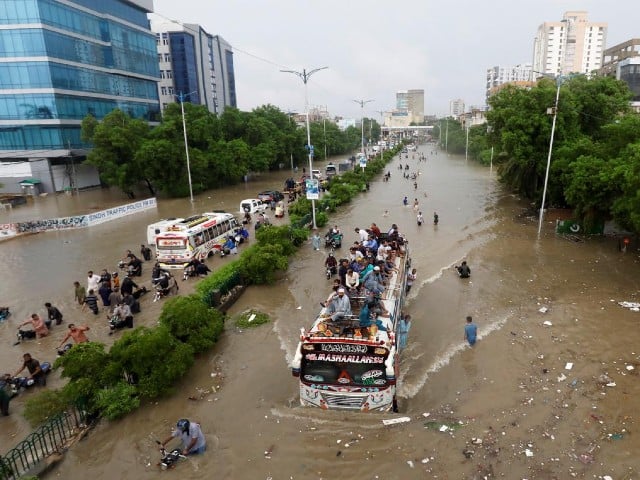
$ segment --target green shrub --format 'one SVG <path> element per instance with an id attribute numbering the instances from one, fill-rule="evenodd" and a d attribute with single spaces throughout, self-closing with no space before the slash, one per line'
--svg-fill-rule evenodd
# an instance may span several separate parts
<path id="1" fill-rule="evenodd" d="M 275 280 L 275 272 L 278 270 L 286 270 L 288 267 L 288 259 L 283 253 L 283 247 L 278 244 L 273 245 L 254 245 L 243 252 L 239 268 L 241 275 L 251 283 L 258 284 L 272 284 Z"/>
<path id="2" fill-rule="evenodd" d="M 103 416 L 110 420 L 114 420 L 122 417 L 128 413 L 137 409 L 140 404 L 140 400 L 137 395 L 137 390 L 135 386 L 124 381 L 120 381 L 111 387 L 103 389 L 97 392 L 95 403 L 97 408 Z"/>
<path id="3" fill-rule="evenodd" d="M 27 398 L 25 405 L 23 414 L 32 427 L 35 427 L 42 424 L 47 420 L 66 411 L 69 405 L 68 400 L 61 390 L 52 390 L 44 389 L 38 393 Z"/>
<path id="4" fill-rule="evenodd" d="M 199 296 L 195 295 L 181 297 L 174 297 L 166 301 L 159 318 L 159 323 L 167 328 L 170 333 L 178 340 L 191 346 L 195 353 L 201 353 L 212 347 L 216 342 L 224 327 L 224 315 L 217 310 L 207 307 Z"/>
<path id="5" fill-rule="evenodd" d="M 239 328 L 253 328 L 258 326 L 269 322 L 270 320 L 269 316 L 266 314 L 253 309 L 252 309 L 238 315 L 234 320 L 235 325 Z"/>
<path id="6" fill-rule="evenodd" d="M 237 284 L 240 280 L 238 277 L 239 260 L 234 260 L 217 269 L 196 284 L 196 291 L 203 297 L 213 290 L 220 290 L 224 294 L 228 293 L 228 290 Z"/>
<path id="7" fill-rule="evenodd" d="M 287 257 L 295 253 L 296 248 L 292 241 L 291 229 L 288 225 L 280 226 L 269 225 L 259 228 L 256 232 L 256 238 L 261 246 L 272 245 L 280 245 L 282 248 L 282 255 L 287 256 Z"/>
<path id="8" fill-rule="evenodd" d="M 127 333 L 113 345 L 110 352 L 113 360 L 108 367 L 113 370 L 119 372 L 121 376 L 128 374 L 135 379 L 138 392 L 143 397 L 154 398 L 171 391 L 174 382 L 185 374 L 194 362 L 194 354 L 193 347 L 174 338 L 166 327 L 161 325 L 153 329 L 141 327 Z"/>

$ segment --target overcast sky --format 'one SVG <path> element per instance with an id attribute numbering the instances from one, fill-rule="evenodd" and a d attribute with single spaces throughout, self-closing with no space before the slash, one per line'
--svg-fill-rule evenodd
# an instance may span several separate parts
<path id="1" fill-rule="evenodd" d="M 450 99 L 462 98 L 467 105 L 483 105 L 486 69 L 495 65 L 507 66 L 532 62 L 533 39 L 539 25 L 545 21 L 560 21 L 566 10 L 583 10 L 588 12 L 590 21 L 608 23 L 607 47 L 640 36 L 640 0 L 585 0 L 581 1 L 553 0 L 391 0 L 229 0 L 221 3 L 208 0 L 154 0 L 155 13 L 185 23 L 198 23 L 209 33 L 223 37 L 233 46 L 238 106 L 242 111 L 272 103 L 285 111 L 304 111 L 304 86 L 302 80 L 292 74 L 280 73 L 281 69 L 297 70 L 330 67 L 313 75 L 308 84 L 310 105 L 326 105 L 331 115 L 360 118 L 361 110 L 353 99 L 375 100 L 364 107 L 364 116 L 380 118 L 378 111 L 394 109 L 396 90 L 425 89 L 425 114 L 447 115 Z"/>

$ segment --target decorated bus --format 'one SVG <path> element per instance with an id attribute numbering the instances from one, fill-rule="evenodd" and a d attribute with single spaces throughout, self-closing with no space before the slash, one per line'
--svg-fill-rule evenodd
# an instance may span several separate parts
<path id="1" fill-rule="evenodd" d="M 162 232 L 156 235 L 155 242 L 157 258 L 161 268 L 170 269 L 182 269 L 193 259 L 203 260 L 221 250 L 228 237 L 237 235 L 240 229 L 240 225 L 234 216 L 229 213 L 203 213 L 203 214 L 190 217 L 176 222 L 169 226 Z"/>
<path id="2" fill-rule="evenodd" d="M 404 242 L 398 255 L 392 255 L 390 260 L 395 266 L 394 271 L 389 274 L 384 291 L 377 300 L 365 289 L 350 295 L 351 314 L 332 321 L 330 306 L 323 307 L 309 330 L 301 329 L 300 341 L 291 365 L 293 377 L 299 377 L 300 405 L 330 409 L 345 409 L 365 411 L 383 411 L 396 410 L 396 386 L 399 370 L 399 354 L 396 343 L 396 332 L 405 298 L 407 271 L 410 265 L 408 246 Z"/>

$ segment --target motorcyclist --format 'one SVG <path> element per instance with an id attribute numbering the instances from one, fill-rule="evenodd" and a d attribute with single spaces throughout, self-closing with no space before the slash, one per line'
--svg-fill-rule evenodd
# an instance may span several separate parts
<path id="1" fill-rule="evenodd" d="M 197 270 L 198 266 L 202 263 L 199 259 L 193 258 L 184 268 L 184 274 L 183 278 L 185 279 L 189 277 L 197 275 Z M 164 271 L 160 271 L 158 277 L 157 276 L 159 282 L 160 277 L 163 276 Z"/>
<path id="2" fill-rule="evenodd" d="M 46 377 L 45 373 L 42 369 L 39 360 L 33 359 L 29 353 L 25 353 L 23 356 L 23 364 L 20 369 L 16 371 L 13 377 L 17 377 L 26 367 L 30 373 L 29 378 L 34 380 L 34 383 L 41 386 L 46 386 Z"/>
<path id="3" fill-rule="evenodd" d="M 162 447 L 174 438 L 180 438 L 182 441 L 182 455 L 189 455 L 203 453 L 206 449 L 206 440 L 199 424 L 195 422 L 184 419 L 180 419 L 177 423 L 176 428 L 169 437 L 168 437 L 161 443 Z"/>
<path id="4" fill-rule="evenodd" d="M 142 272 L 142 262 L 139 258 L 134 255 L 133 254 L 133 258 L 127 263 L 128 271 L 131 275 L 137 276 L 141 276 Z"/>
<path id="5" fill-rule="evenodd" d="M 110 330 L 109 335 L 116 329 L 120 329 L 126 327 L 133 328 L 133 315 L 129 306 L 123 302 L 120 302 L 114 310 L 113 315 L 109 322 Z"/>
<path id="6" fill-rule="evenodd" d="M 471 271 L 466 261 L 462 261 L 461 265 L 455 267 L 461 279 L 462 278 L 469 278 L 471 273 Z"/>
<path id="7" fill-rule="evenodd" d="M 338 264 L 336 259 L 333 253 L 329 253 L 329 254 L 324 263 L 325 267 L 330 270 L 332 275 L 335 275 L 337 272 L 337 266 Z"/>

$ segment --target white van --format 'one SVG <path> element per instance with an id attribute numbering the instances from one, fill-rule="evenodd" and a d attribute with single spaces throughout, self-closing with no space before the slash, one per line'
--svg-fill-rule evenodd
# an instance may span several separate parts
<path id="1" fill-rule="evenodd" d="M 252 215 L 258 213 L 264 212 L 267 208 L 267 204 L 262 202 L 261 200 L 256 198 L 246 199 L 240 202 L 240 208 L 239 212 L 242 214 L 248 213 Z"/>
<path id="2" fill-rule="evenodd" d="M 148 225 L 147 230 L 147 244 L 155 246 L 155 242 L 156 236 L 167 231 L 168 227 L 176 223 L 180 222 L 184 220 L 183 218 L 167 218 L 169 219 L 164 219 L 155 223 Z"/>

